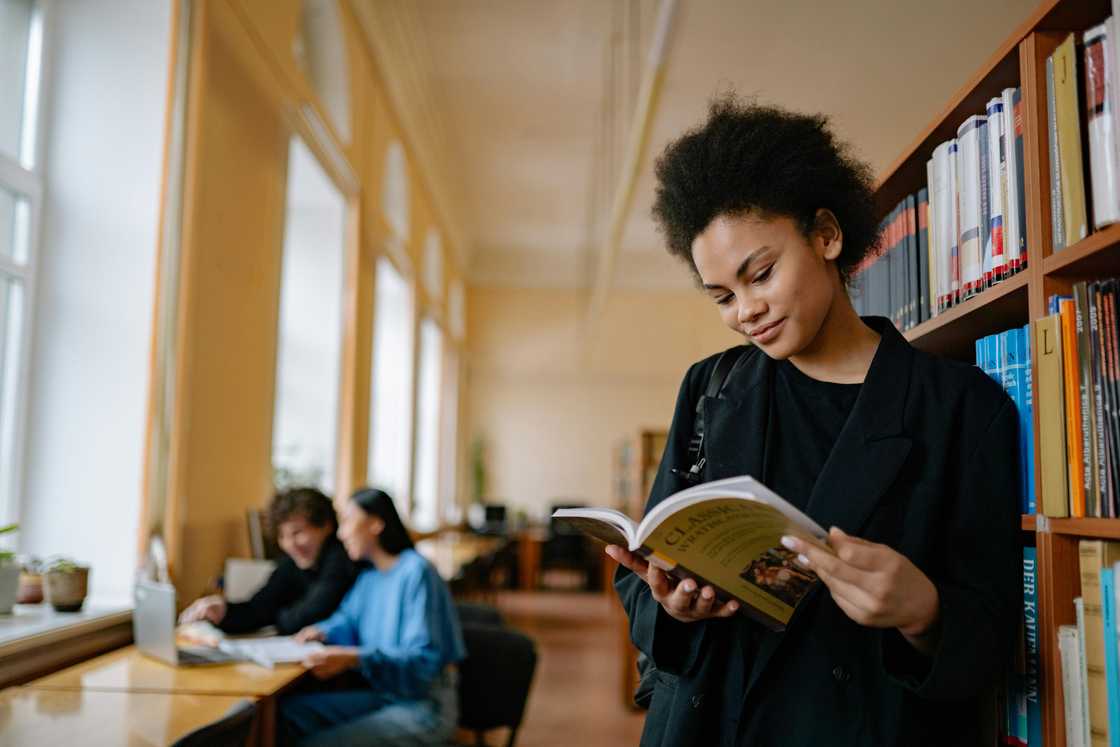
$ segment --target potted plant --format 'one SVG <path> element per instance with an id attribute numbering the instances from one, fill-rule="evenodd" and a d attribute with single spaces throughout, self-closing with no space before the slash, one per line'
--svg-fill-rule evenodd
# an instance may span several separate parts
<path id="1" fill-rule="evenodd" d="M 21 562 L 21 571 L 19 575 L 19 580 L 17 600 L 17 604 L 39 604 L 44 600 L 43 583 L 43 564 L 41 560 L 35 557 L 28 557 Z"/>
<path id="2" fill-rule="evenodd" d="M 0 550 L 0 614 L 10 614 L 16 602 L 19 582 L 20 566 L 16 561 L 14 552 L 6 550 Z M 0 535 L 11 534 L 18 530 L 18 525 L 12 524 L 0 528 Z"/>
<path id="3" fill-rule="evenodd" d="M 61 557 L 53 559 L 47 564 L 44 575 L 44 590 L 46 599 L 58 612 L 75 612 L 81 609 L 88 591 L 89 567 L 81 565 L 68 558 Z"/>

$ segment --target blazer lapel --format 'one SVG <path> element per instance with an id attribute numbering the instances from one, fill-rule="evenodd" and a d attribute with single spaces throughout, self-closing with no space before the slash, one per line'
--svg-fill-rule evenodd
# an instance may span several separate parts
<path id="1" fill-rule="evenodd" d="M 864 320 L 881 334 L 881 341 L 859 395 L 835 445 L 814 485 L 806 513 L 826 530 L 835 525 L 853 536 L 859 536 L 877 505 L 896 478 L 911 450 L 912 442 L 904 430 L 904 409 L 909 389 L 914 351 L 887 319 L 874 317 Z M 755 662 L 747 689 L 748 694 L 787 635 L 764 633 L 760 638 Z M 799 607 L 788 627 L 794 627 L 807 610 L 815 606 L 817 595 L 828 592 L 820 585 Z"/>

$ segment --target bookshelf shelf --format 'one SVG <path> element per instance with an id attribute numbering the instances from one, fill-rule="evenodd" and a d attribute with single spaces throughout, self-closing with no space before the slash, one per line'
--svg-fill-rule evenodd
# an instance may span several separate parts
<path id="1" fill-rule="evenodd" d="M 1098 518 L 1065 518 L 1049 520 L 1051 533 L 1073 536 L 1081 538 L 1094 538 L 1120 540 L 1120 519 Z"/>
<path id="2" fill-rule="evenodd" d="M 1029 273 L 1024 271 L 986 290 L 980 294 L 917 326 L 905 333 L 906 339 L 915 347 L 925 351 L 959 359 L 972 360 L 975 354 L 974 341 L 981 337 L 1025 324 L 1028 319 L 1028 285 Z"/>
<path id="3" fill-rule="evenodd" d="M 1043 262 L 1043 273 L 1048 276 L 1059 276 L 1072 279 L 1083 278 L 1093 278 L 1108 275 L 1120 274 L 1120 224 L 1115 224 L 1091 234 L 1086 238 L 1045 258 Z"/>
<path id="4" fill-rule="evenodd" d="M 1024 514 L 1022 517 L 1022 530 L 1025 531 L 1032 532 L 1036 531 L 1036 516 L 1032 514 Z"/>

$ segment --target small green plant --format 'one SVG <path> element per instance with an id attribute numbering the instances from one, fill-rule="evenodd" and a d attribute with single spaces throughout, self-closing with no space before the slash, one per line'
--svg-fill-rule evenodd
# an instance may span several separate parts
<path id="1" fill-rule="evenodd" d="M 0 566 L 14 561 L 15 557 L 14 551 L 0 550 Z M 5 526 L 0 527 L 0 535 L 10 534 L 16 532 L 18 529 L 18 524 L 10 524 Z"/>
<path id="2" fill-rule="evenodd" d="M 74 573 L 83 567 L 71 559 L 64 557 L 57 557 L 49 560 L 44 569 L 44 573 Z"/>

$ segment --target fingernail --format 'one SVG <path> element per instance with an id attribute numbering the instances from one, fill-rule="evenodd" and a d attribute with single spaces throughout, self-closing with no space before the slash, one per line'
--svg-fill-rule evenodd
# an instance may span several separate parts
<path id="1" fill-rule="evenodd" d="M 803 554 L 799 554 L 797 559 L 800 564 L 806 567 L 810 567 L 810 561 L 808 557 Z"/>
<path id="2" fill-rule="evenodd" d="M 702 591 L 702 595 L 704 599 L 712 599 L 713 593 L 710 589 L 706 588 Z"/>
<path id="3" fill-rule="evenodd" d="M 695 591 L 695 583 L 690 580 L 686 580 L 682 585 L 683 590 L 686 592 L 691 593 Z"/>
<path id="4" fill-rule="evenodd" d="M 843 536 L 847 536 L 843 530 L 836 526 L 832 526 L 830 529 L 830 533 L 834 533 Z"/>
<path id="5" fill-rule="evenodd" d="M 732 611 L 737 611 L 739 607 L 738 603 L 734 601 L 733 601 L 728 604 L 728 608 Z"/>
<path id="6" fill-rule="evenodd" d="M 798 549 L 798 544 L 796 539 L 790 536 L 783 536 L 780 541 L 782 546 L 789 550 L 794 551 Z"/>

